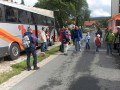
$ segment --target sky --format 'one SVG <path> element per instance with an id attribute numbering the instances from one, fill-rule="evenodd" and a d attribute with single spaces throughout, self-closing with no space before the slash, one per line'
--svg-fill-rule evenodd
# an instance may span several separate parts
<path id="1" fill-rule="evenodd" d="M 89 16 L 94 17 L 107 16 L 111 16 L 111 0 L 87 0 L 89 8 L 91 11 L 91 15 Z"/>
<path id="2" fill-rule="evenodd" d="M 96 17 L 107 16 L 111 16 L 111 0 L 87 0 L 88 5 L 91 12 L 90 16 L 92 17 Z M 38 0 L 24 0 L 25 4 L 25 5 L 29 6 L 33 6 L 37 1 Z M 19 3 L 22 1 L 20 0 L 12 0 L 18 2 Z"/>

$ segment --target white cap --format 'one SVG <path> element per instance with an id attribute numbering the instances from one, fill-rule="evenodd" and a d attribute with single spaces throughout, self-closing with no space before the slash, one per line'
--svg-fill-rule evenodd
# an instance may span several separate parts
<path id="1" fill-rule="evenodd" d="M 97 33 L 97 37 L 100 37 L 99 33 L 98 35 Z"/>

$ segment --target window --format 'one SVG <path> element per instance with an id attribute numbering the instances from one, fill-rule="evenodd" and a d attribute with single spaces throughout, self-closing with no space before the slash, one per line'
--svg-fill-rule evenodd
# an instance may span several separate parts
<path id="1" fill-rule="evenodd" d="M 14 23 L 18 22 L 18 10 L 15 8 L 11 8 L 13 7 L 6 6 L 5 10 L 5 14 L 6 22 L 16 22 Z"/>
<path id="2" fill-rule="evenodd" d="M 33 21 L 31 16 L 31 12 L 27 12 L 27 16 L 26 17 L 28 24 L 33 24 Z"/>
<path id="3" fill-rule="evenodd" d="M 5 18 L 4 15 L 5 17 L 4 12 L 4 5 L 1 5 L 0 3 L 0 21 L 4 21 Z"/>
<path id="4" fill-rule="evenodd" d="M 2 9 L 0 7 L 0 21 L 2 21 Z"/>
<path id="5" fill-rule="evenodd" d="M 120 20 L 116 20 L 116 26 L 120 26 Z"/>
<path id="6" fill-rule="evenodd" d="M 41 16 L 43 17 L 42 20 L 44 25 L 47 25 L 47 20 L 46 22 L 47 17 L 45 16 Z"/>
<path id="7" fill-rule="evenodd" d="M 119 8 L 119 14 L 120 12 L 120 0 L 119 1 L 119 6 L 118 4 Z"/>
<path id="8" fill-rule="evenodd" d="M 26 24 L 28 24 L 28 22 L 26 18 L 27 16 L 27 12 L 23 10 L 18 10 L 18 17 L 19 23 Z"/>
<path id="9" fill-rule="evenodd" d="M 37 24 L 35 14 L 33 13 L 31 13 L 32 22 L 33 24 Z"/>
<path id="10" fill-rule="evenodd" d="M 53 19 L 49 17 L 47 17 L 47 24 L 51 26 L 55 25 L 54 24 L 54 19 Z"/>
<path id="11" fill-rule="evenodd" d="M 40 24 L 39 21 L 39 15 L 38 14 L 34 14 L 32 15 L 34 19 L 34 24 Z"/>
<path id="12" fill-rule="evenodd" d="M 40 25 L 44 25 L 43 18 L 45 18 L 41 15 L 39 15 L 39 23 Z"/>
<path id="13" fill-rule="evenodd" d="M 55 22 L 54 24 L 54 18 L 51 18 L 52 27 L 53 25 L 54 27 Z"/>

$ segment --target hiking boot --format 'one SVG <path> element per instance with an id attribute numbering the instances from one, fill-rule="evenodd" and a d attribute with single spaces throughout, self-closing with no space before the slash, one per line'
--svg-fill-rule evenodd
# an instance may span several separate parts
<path id="1" fill-rule="evenodd" d="M 25 69 L 28 71 L 29 71 L 32 69 L 30 68 Z"/>
<path id="2" fill-rule="evenodd" d="M 63 54 L 67 56 L 69 54 L 65 53 Z"/>
<path id="3" fill-rule="evenodd" d="M 33 70 L 37 70 L 41 68 L 39 67 L 34 67 Z"/>

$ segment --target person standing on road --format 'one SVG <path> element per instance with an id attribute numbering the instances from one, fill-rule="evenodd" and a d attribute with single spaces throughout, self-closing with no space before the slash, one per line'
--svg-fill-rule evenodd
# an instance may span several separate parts
<path id="1" fill-rule="evenodd" d="M 61 43 L 59 51 L 61 51 L 63 54 L 64 50 L 64 45 L 62 41 L 63 37 L 64 28 L 62 28 L 61 30 L 60 28 L 60 33 L 59 40 Z"/>
<path id="2" fill-rule="evenodd" d="M 73 43 L 73 45 L 75 45 L 74 42 L 74 33 L 75 27 L 73 25 L 71 32 L 71 39 Z"/>
<path id="3" fill-rule="evenodd" d="M 100 41 L 102 37 L 102 31 L 99 26 L 98 29 L 96 33 L 96 37 L 99 33 L 100 37 Z M 101 48 L 101 43 L 100 46 Z"/>
<path id="4" fill-rule="evenodd" d="M 96 37 L 99 33 L 100 37 L 100 41 L 102 37 L 102 31 L 98 26 L 98 29 L 96 33 Z"/>
<path id="5" fill-rule="evenodd" d="M 86 49 L 90 49 L 90 45 L 89 44 L 90 40 L 90 36 L 88 31 L 87 34 L 85 38 L 86 46 L 85 47 Z"/>
<path id="6" fill-rule="evenodd" d="M 64 45 L 64 55 L 68 55 L 67 52 L 68 48 L 68 44 L 70 39 L 69 40 L 68 28 L 65 28 L 65 29 L 62 35 L 63 35 L 62 40 L 62 41 Z"/>
<path id="7" fill-rule="evenodd" d="M 33 58 L 33 66 L 34 68 L 32 69 L 36 70 L 40 68 L 37 66 L 37 58 L 36 49 L 35 51 L 36 47 L 35 43 L 39 41 L 38 40 L 35 36 L 35 35 L 32 34 L 32 29 L 29 27 L 28 26 L 27 32 L 24 33 L 24 36 L 27 35 L 29 36 L 30 43 L 30 47 L 25 49 L 27 56 L 27 70 L 30 71 L 31 70 L 30 61 L 30 56 L 32 52 Z"/>
<path id="8" fill-rule="evenodd" d="M 80 42 L 82 38 L 82 34 L 79 29 L 78 26 L 75 26 L 75 30 L 73 32 L 73 36 L 75 47 L 76 52 L 77 51 L 81 51 L 81 47 Z"/>
<path id="9" fill-rule="evenodd" d="M 99 48 L 101 43 L 100 40 L 100 35 L 98 34 L 95 39 L 96 51 L 97 52 L 99 52 Z"/>
<path id="10" fill-rule="evenodd" d="M 105 38 L 107 49 L 107 54 L 110 54 L 108 53 L 112 54 L 112 47 L 115 40 L 115 36 L 112 29 L 109 30 L 111 31 L 108 31 Z"/>
<path id="11" fill-rule="evenodd" d="M 77 51 L 81 51 L 81 48 L 80 41 L 82 38 L 82 34 L 78 28 L 78 26 L 75 26 L 75 29 L 73 33 L 73 37 L 75 46 L 75 50 Z"/>

